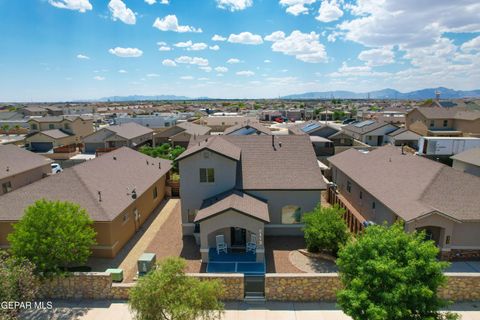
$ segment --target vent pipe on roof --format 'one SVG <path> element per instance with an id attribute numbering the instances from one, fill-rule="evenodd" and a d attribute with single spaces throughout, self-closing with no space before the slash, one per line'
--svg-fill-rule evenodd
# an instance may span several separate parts
<path id="1" fill-rule="evenodd" d="M 9 172 L 9 166 L 7 166 L 6 169 L 7 172 Z"/>
<path id="2" fill-rule="evenodd" d="M 102 200 L 102 196 L 101 191 L 98 191 L 98 201 L 101 202 Z"/>
<path id="3" fill-rule="evenodd" d="M 161 169 L 161 162 L 158 163 L 158 168 Z"/>
<path id="4" fill-rule="evenodd" d="M 117 160 L 116 155 L 115 157 L 114 155 L 113 160 Z"/>
<path id="5" fill-rule="evenodd" d="M 401 149 L 401 154 L 404 155 L 405 155 L 404 149 L 405 145 L 406 144 L 402 144 Z"/>

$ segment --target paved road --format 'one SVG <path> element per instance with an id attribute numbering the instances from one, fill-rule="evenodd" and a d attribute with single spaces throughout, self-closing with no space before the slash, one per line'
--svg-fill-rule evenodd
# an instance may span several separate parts
<path id="1" fill-rule="evenodd" d="M 269 303 L 253 305 L 242 303 L 228 303 L 222 320 L 248 320 L 252 319 L 259 320 L 346 320 L 351 319 L 345 315 L 332 303 L 299 303 L 277 302 L 267 302 Z M 82 320 L 112 319 L 119 320 L 131 320 L 133 319 L 126 303 L 122 302 L 98 301 L 85 301 L 73 302 L 53 301 L 54 310 L 45 311 L 25 312 L 20 319 L 29 320 L 71 320 L 75 319 Z M 463 320 L 476 320 L 480 319 L 480 302 L 476 303 L 463 303 L 454 305 L 451 309 L 461 314 Z"/>

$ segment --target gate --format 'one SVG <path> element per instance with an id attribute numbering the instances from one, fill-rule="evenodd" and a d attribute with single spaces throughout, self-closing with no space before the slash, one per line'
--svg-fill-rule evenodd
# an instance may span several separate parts
<path id="1" fill-rule="evenodd" d="M 265 274 L 244 274 L 244 297 L 246 301 L 265 301 Z"/>

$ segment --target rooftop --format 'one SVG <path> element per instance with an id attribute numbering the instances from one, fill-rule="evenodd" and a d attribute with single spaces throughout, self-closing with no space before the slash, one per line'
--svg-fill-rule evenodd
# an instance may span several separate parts
<path id="1" fill-rule="evenodd" d="M 14 145 L 0 145 L 0 180 L 41 166 L 48 164 L 53 161 L 45 157 L 26 150 L 21 148 Z"/>
<path id="2" fill-rule="evenodd" d="M 134 122 L 130 122 L 122 124 L 109 126 L 104 128 L 105 129 L 115 133 L 117 135 L 126 139 L 132 139 L 146 134 L 153 133 L 153 130 L 144 126 L 141 125 Z"/>
<path id="3" fill-rule="evenodd" d="M 474 148 L 467 150 L 457 154 L 451 157 L 451 159 L 456 160 L 480 167 L 480 148 Z"/>

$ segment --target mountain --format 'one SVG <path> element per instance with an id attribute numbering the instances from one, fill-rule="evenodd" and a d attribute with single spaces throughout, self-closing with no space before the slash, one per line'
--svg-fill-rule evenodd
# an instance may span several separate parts
<path id="1" fill-rule="evenodd" d="M 118 96 L 104 97 L 96 100 L 96 101 L 107 102 L 105 101 L 116 102 L 137 101 L 148 101 L 175 100 L 191 100 L 193 99 L 185 96 L 168 95 L 164 95 L 146 96 L 141 95 L 132 95 L 128 96 Z"/>
<path id="2" fill-rule="evenodd" d="M 301 94 L 296 94 L 280 97 L 284 99 L 330 99 L 333 97 L 337 99 L 365 99 L 369 97 L 372 99 L 411 99 L 422 100 L 431 98 L 435 98 L 435 92 L 440 92 L 441 99 L 474 98 L 480 98 L 480 90 L 462 91 L 464 90 L 456 90 L 443 87 L 439 87 L 437 88 L 430 88 L 419 90 L 403 93 L 389 88 L 376 91 L 359 93 L 348 91 L 309 92 Z"/>

